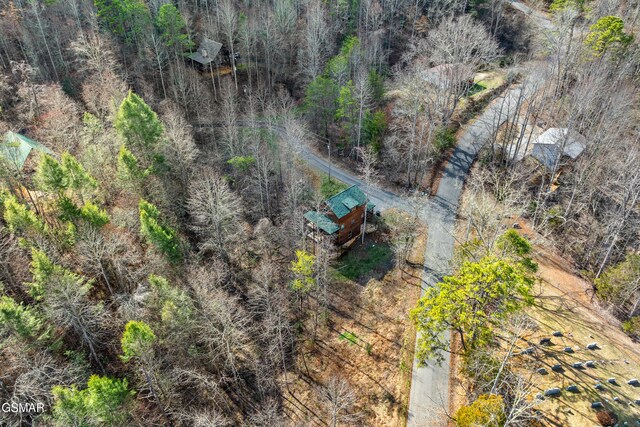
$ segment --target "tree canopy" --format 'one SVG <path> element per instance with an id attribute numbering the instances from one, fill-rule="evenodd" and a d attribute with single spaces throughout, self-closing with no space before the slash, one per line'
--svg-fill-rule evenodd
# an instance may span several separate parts
<path id="1" fill-rule="evenodd" d="M 180 53 L 181 53 L 193 47 L 193 43 L 185 32 L 186 28 L 185 20 L 179 10 L 171 3 L 165 3 L 160 8 L 156 20 L 156 25 L 162 36 L 164 42 L 167 47 L 174 48 Z"/>
<path id="2" fill-rule="evenodd" d="M 13 298 L 6 296 L 0 296 L 0 337 L 4 335 L 16 335 L 21 338 L 26 339 L 37 339 L 43 327 L 43 321 L 36 311 L 32 307 L 16 302 Z"/>
<path id="3" fill-rule="evenodd" d="M 153 150 L 160 140 L 164 132 L 164 128 L 156 113 L 145 103 L 143 99 L 130 90 L 127 95 L 120 105 L 114 122 L 114 126 L 120 136 L 128 147 L 134 147 L 142 150 L 147 153 Z"/>
<path id="4" fill-rule="evenodd" d="M 55 401 L 53 408 L 53 416 L 55 424 L 60 427 L 75 426 L 81 427 L 106 426 L 118 426 L 128 418 L 127 404 L 136 392 L 129 390 L 127 379 L 117 379 L 104 376 L 93 375 L 88 379 L 87 388 L 80 390 L 74 385 L 70 387 L 54 386 L 52 391 Z"/>
<path id="5" fill-rule="evenodd" d="M 454 330 L 460 335 L 464 351 L 470 351 L 480 346 L 488 344 L 493 336 L 493 326 L 511 314 L 532 303 L 531 288 L 534 282 L 529 270 L 521 264 L 508 259 L 502 259 L 489 255 L 476 262 L 465 261 L 455 275 L 444 277 L 441 282 L 428 289 L 411 313 L 411 317 L 421 333 L 418 343 L 416 357 L 421 364 L 432 358 L 441 359 L 440 350 L 448 351 L 448 341 L 443 337 L 447 330 Z"/>
<path id="6" fill-rule="evenodd" d="M 125 325 L 125 329 L 121 339 L 122 356 L 120 357 L 126 362 L 138 358 L 143 358 L 147 356 L 152 352 L 152 348 L 156 340 L 156 335 L 148 324 L 142 321 L 130 321 Z"/>
<path id="7" fill-rule="evenodd" d="M 150 12 L 144 1 L 140 0 L 94 0 L 98 17 L 104 26 L 122 39 L 125 43 L 130 44 L 137 42 L 143 37 L 151 22 Z"/>
<path id="8" fill-rule="evenodd" d="M 316 282 L 313 276 L 314 272 L 313 268 L 315 263 L 315 256 L 302 250 L 296 250 L 296 260 L 291 262 L 291 270 L 294 275 L 294 279 L 292 283 L 292 289 L 303 294 L 308 292 L 314 287 Z"/>
<path id="9" fill-rule="evenodd" d="M 473 403 L 462 407 L 455 413 L 454 418 L 458 427 L 500 427 L 504 426 L 506 420 L 503 397 L 499 395 L 489 394 L 480 395 Z"/>
<path id="10" fill-rule="evenodd" d="M 160 218 L 160 211 L 152 204 L 141 198 L 139 205 L 139 211 L 141 228 L 140 233 L 161 252 L 166 255 L 169 260 L 173 262 L 178 262 L 182 258 L 180 243 L 177 233 L 174 229 L 161 223 Z"/>
<path id="11" fill-rule="evenodd" d="M 590 27 L 590 31 L 585 40 L 585 44 L 592 50 L 594 56 L 601 56 L 610 51 L 619 54 L 623 52 L 633 42 L 633 35 L 629 34 L 624 31 L 624 23 L 622 19 L 616 16 L 606 16 L 601 18 L 594 24 Z"/>
<path id="12" fill-rule="evenodd" d="M 636 254 L 628 254 L 625 260 L 615 265 L 607 268 L 601 276 L 595 280 L 595 286 L 598 296 L 610 304 L 624 319 L 632 317 L 635 315 L 640 315 L 640 255 Z"/>

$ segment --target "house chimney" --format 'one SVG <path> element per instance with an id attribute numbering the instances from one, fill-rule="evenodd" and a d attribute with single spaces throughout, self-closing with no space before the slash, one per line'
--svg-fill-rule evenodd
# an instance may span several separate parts
<path id="1" fill-rule="evenodd" d="M 204 49 L 201 49 L 202 56 L 203 58 L 207 58 L 208 57 L 208 53 L 206 49 L 202 48 Z"/>

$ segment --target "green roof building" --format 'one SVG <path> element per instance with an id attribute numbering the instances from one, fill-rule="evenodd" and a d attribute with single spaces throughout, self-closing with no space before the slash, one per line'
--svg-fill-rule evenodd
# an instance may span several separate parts
<path id="1" fill-rule="evenodd" d="M 360 235 L 365 220 L 366 210 L 373 211 L 374 205 L 370 204 L 366 195 L 361 191 L 359 187 L 355 185 L 335 195 L 326 200 L 320 212 L 314 211 L 309 211 L 304 214 L 304 218 L 308 221 L 307 225 L 311 230 L 310 236 L 316 241 L 319 236 L 319 231 L 326 236 L 331 236 L 335 243 L 341 245 Z"/>
<path id="2" fill-rule="evenodd" d="M 315 225 L 321 230 L 330 235 L 334 233 L 341 228 L 327 216 L 318 212 L 314 211 L 309 211 L 304 214 L 304 216 L 306 219 Z"/>
<path id="3" fill-rule="evenodd" d="M 29 155 L 33 149 L 53 156 L 53 152 L 41 144 L 21 134 L 10 131 L 7 131 L 0 143 L 0 158 L 12 165 L 18 170 L 22 169 Z"/>

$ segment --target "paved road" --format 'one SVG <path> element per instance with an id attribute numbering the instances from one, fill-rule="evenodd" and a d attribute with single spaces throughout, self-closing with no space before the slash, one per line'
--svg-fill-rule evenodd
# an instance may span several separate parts
<path id="1" fill-rule="evenodd" d="M 454 231 L 459 201 L 465 180 L 479 150 L 492 136 L 493 129 L 515 113 L 515 107 L 520 96 L 528 96 L 530 91 L 516 86 L 494 101 L 484 113 L 466 129 L 460 138 L 454 152 L 445 167 L 437 193 L 425 210 L 424 215 L 427 223 L 428 233 L 423 280 L 427 288 L 439 282 L 442 277 L 450 273 L 450 263 L 454 253 Z M 448 408 L 449 380 L 449 366 L 450 356 L 448 352 L 442 352 L 443 361 L 441 365 L 429 362 L 422 368 L 414 359 L 409 404 L 407 427 L 430 427 L 447 424 L 443 414 Z"/>
<path id="2" fill-rule="evenodd" d="M 532 9 L 521 1 L 515 0 L 506 0 L 510 5 L 517 10 L 525 14 L 530 19 L 539 27 L 545 30 L 553 30 L 555 27 L 546 14 L 537 10 Z"/>
<path id="3" fill-rule="evenodd" d="M 425 202 L 419 212 L 421 219 L 427 224 L 428 234 L 423 279 L 424 286 L 433 286 L 445 275 L 450 273 L 450 264 L 454 250 L 454 230 L 458 208 L 458 204 L 468 172 L 479 150 L 490 138 L 494 129 L 514 114 L 517 101 L 520 96 L 528 97 L 534 86 L 529 80 L 526 84 L 510 90 L 492 102 L 488 108 L 463 132 L 453 153 L 445 167 L 436 195 L 431 199 Z M 420 368 L 414 359 L 408 414 L 407 427 L 430 427 L 447 424 L 443 414 L 448 407 L 449 381 L 449 353 L 443 351 L 444 362 L 440 365 L 430 363 Z M 331 163 L 303 141 L 293 141 L 299 150 L 300 154 L 310 167 L 331 175 L 347 184 L 365 187 L 370 199 L 381 211 L 392 207 L 410 210 L 410 205 L 403 196 L 374 185 L 366 186 L 358 175 L 341 167 Z M 287 136 L 285 128 L 279 125 L 259 123 L 284 137 Z M 217 124 L 202 124 L 198 127 L 217 127 Z"/>
<path id="4" fill-rule="evenodd" d="M 515 114 L 515 110 L 519 96 L 526 98 L 532 94 L 534 89 L 545 77 L 543 71 L 536 75 L 530 76 L 523 85 L 510 90 L 491 104 L 478 119 L 469 126 L 459 140 L 455 150 L 445 168 L 437 193 L 425 212 L 428 229 L 428 235 L 423 280 L 426 286 L 432 286 L 440 281 L 442 277 L 450 272 L 450 264 L 454 250 L 454 230 L 459 202 L 465 180 L 479 150 L 491 137 L 492 130 Z M 450 356 L 448 352 L 442 352 L 444 362 L 440 365 L 429 363 L 421 368 L 414 358 L 408 413 L 407 427 L 430 427 L 448 425 L 444 412 L 448 410 L 449 390 Z M 512 0 L 508 2 L 515 8 L 527 14 L 539 28 L 546 30 L 553 29 L 553 25 L 545 15 L 531 9 L 519 1 Z M 445 338 L 449 339 L 448 331 Z"/>
<path id="5" fill-rule="evenodd" d="M 357 185 L 364 189 L 372 203 L 376 204 L 376 209 L 381 210 L 385 210 L 393 207 L 408 210 L 410 210 L 410 206 L 403 196 L 375 185 L 366 185 L 362 180 L 360 176 L 340 166 L 330 162 L 322 156 L 318 154 L 316 150 L 309 146 L 307 139 L 317 139 L 312 135 L 306 135 L 305 141 L 287 133 L 287 129 L 284 126 L 264 121 L 257 122 L 260 127 L 267 128 L 276 133 L 283 139 L 288 139 L 295 138 L 291 142 L 297 152 L 306 162 L 311 168 L 325 173 L 349 185 Z M 195 124 L 194 126 L 200 128 L 216 128 L 222 125 L 215 122 L 213 123 L 207 123 Z M 248 122 L 241 120 L 236 123 L 240 126 L 246 126 Z"/>
<path id="6" fill-rule="evenodd" d="M 323 157 L 319 155 L 303 141 L 297 141 L 298 146 L 304 159 L 308 165 L 315 169 L 331 175 L 332 177 L 341 181 L 349 185 L 357 185 L 365 190 L 372 203 L 376 204 L 376 209 L 385 210 L 393 207 L 402 209 L 409 210 L 409 206 L 404 198 L 400 195 L 375 185 L 366 186 L 360 177 L 349 171 L 328 161 Z M 281 133 L 285 129 L 280 129 Z"/>

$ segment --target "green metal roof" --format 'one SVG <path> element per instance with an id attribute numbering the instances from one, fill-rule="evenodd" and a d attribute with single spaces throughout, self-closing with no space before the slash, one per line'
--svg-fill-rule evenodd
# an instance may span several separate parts
<path id="1" fill-rule="evenodd" d="M 343 199 L 342 203 L 350 210 L 359 205 L 358 201 L 354 199 L 351 197 L 348 196 Z"/>
<path id="2" fill-rule="evenodd" d="M 39 143 L 23 135 L 10 131 L 8 131 L 4 136 L 3 140 L 0 144 L 0 156 L 4 158 L 19 169 L 23 167 L 25 162 L 31 151 L 33 149 L 52 155 L 53 155 L 53 152 Z"/>
<path id="3" fill-rule="evenodd" d="M 338 219 L 347 215 L 354 207 L 362 205 L 367 202 L 367 196 L 355 185 L 333 196 L 326 201 L 326 203 Z"/>
<path id="4" fill-rule="evenodd" d="M 339 230 L 339 226 L 336 224 L 329 218 L 327 216 L 315 211 L 309 211 L 304 214 L 305 218 L 314 224 L 319 228 L 328 234 L 332 234 Z"/>

